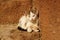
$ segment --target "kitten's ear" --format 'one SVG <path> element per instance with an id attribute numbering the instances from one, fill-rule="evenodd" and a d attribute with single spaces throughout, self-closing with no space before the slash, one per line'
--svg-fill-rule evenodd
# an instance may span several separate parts
<path id="1" fill-rule="evenodd" d="M 26 11 L 25 10 L 24 15 L 26 15 Z"/>
<path id="2" fill-rule="evenodd" d="M 39 13 L 38 12 L 37 17 L 39 17 Z"/>
<path id="3" fill-rule="evenodd" d="M 37 9 L 36 12 L 37 17 L 39 17 L 39 13 Z"/>
<path id="4" fill-rule="evenodd" d="M 37 9 L 36 11 L 36 15 L 40 14 L 39 13 Z"/>
<path id="5" fill-rule="evenodd" d="M 25 16 L 29 15 L 29 14 L 26 10 L 24 13 Z"/>

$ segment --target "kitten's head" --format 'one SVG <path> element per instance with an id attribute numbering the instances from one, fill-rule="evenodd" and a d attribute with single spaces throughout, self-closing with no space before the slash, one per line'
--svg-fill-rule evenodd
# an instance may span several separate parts
<path id="1" fill-rule="evenodd" d="M 34 20 L 38 18 L 39 14 L 38 15 L 38 11 L 33 12 L 35 11 L 30 11 L 30 20 Z"/>

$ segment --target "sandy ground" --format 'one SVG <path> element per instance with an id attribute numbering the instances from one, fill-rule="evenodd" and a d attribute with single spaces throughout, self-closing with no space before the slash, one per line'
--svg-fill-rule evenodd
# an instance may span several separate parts
<path id="1" fill-rule="evenodd" d="M 41 34 L 40 36 L 40 32 L 35 32 L 29 33 L 25 31 L 22 31 L 17 29 L 17 25 L 15 24 L 8 24 L 4 25 L 0 25 L 0 40 L 40 40 Z"/>

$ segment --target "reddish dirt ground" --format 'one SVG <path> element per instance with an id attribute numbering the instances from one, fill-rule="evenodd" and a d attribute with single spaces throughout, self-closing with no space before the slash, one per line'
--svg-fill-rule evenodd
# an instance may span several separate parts
<path id="1" fill-rule="evenodd" d="M 40 1 L 35 1 L 36 4 L 35 4 L 38 9 L 39 9 L 40 15 L 40 22 L 41 28 L 42 38 L 41 36 L 42 40 L 60 40 L 60 0 L 44 0 L 46 1 L 42 0 L 38 0 Z M 38 5 L 37 6 L 37 4 L 38 4 Z"/>
<path id="2" fill-rule="evenodd" d="M 27 33 L 27 32 L 25 32 L 24 31 L 22 32 L 22 31 L 17 30 L 16 28 L 18 27 L 16 26 L 17 24 L 16 25 L 13 25 L 13 24 L 18 23 L 19 18 L 21 17 L 25 12 L 26 11 L 26 13 L 28 13 L 29 9 L 31 7 L 31 3 L 30 0 L 0 0 L 0 34 L 1 36 L 0 37 L 1 40 L 38 40 L 41 39 L 41 40 L 60 40 L 60 0 L 33 0 L 33 2 L 34 4 L 32 5 L 37 8 L 39 11 L 40 18 L 39 19 L 40 19 L 40 29 L 41 29 L 41 32 L 40 33 L 34 33 L 33 31 L 32 33 Z M 12 25 L 7 25 L 7 24 L 12 24 Z M 42 34 L 41 37 L 39 35 Z M 7 28 L 6 30 L 5 28 Z M 7 34 L 7 33 L 9 33 Z M 3 24 L 3 25 L 2 24 Z M 6 24 L 6 25 L 5 24 Z M 11 29 L 10 28 L 11 28 Z M 26 35 L 25 35 L 26 34 Z M 32 37 L 31 36 L 32 36 Z"/>

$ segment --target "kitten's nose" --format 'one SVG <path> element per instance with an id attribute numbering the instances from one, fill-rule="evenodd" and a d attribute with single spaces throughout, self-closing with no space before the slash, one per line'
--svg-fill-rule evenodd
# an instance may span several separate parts
<path id="1" fill-rule="evenodd" d="M 41 29 L 36 29 L 39 30 L 38 32 L 40 32 L 40 30 Z"/>

